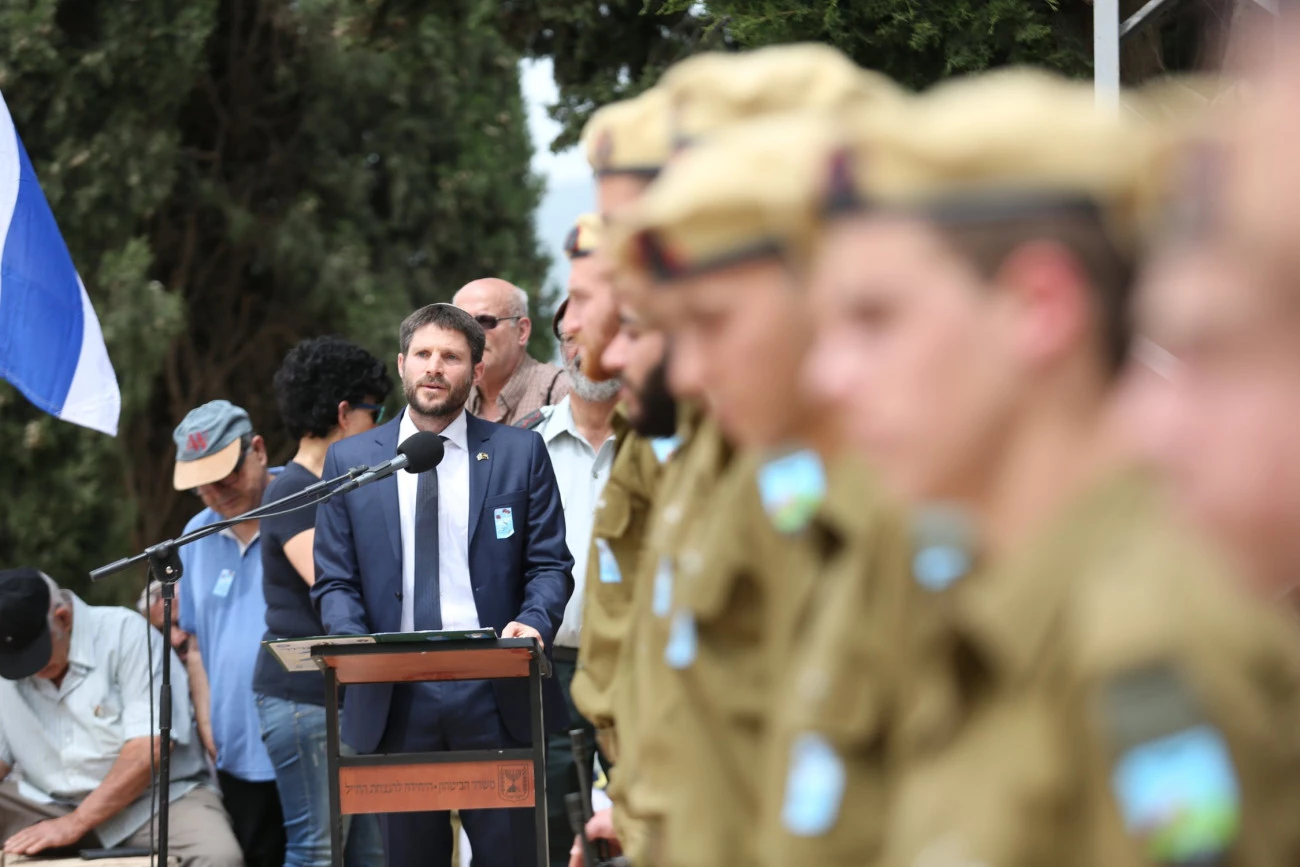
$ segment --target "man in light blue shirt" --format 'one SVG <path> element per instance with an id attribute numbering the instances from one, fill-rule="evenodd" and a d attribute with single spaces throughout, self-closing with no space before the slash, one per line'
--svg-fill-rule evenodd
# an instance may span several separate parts
<path id="1" fill-rule="evenodd" d="M 181 628 L 197 640 L 187 659 L 196 716 L 202 741 L 215 762 L 226 808 L 249 867 L 282 867 L 285 843 L 282 814 L 272 763 L 262 742 L 252 681 L 266 619 L 258 522 L 240 524 L 180 549 L 184 574 L 179 586 Z M 175 489 L 194 491 L 207 507 L 187 524 L 186 532 L 257 508 L 274 471 L 268 469 L 265 443 L 254 431 L 246 411 L 220 399 L 191 410 L 173 434 L 179 452 L 174 474 Z"/>

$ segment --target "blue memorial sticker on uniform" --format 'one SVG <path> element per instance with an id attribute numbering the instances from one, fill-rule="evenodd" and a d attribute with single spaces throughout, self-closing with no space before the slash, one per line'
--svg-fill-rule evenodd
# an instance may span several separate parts
<path id="1" fill-rule="evenodd" d="M 767 462 L 759 469 L 757 481 L 763 506 L 776 528 L 782 533 L 795 533 L 805 528 L 824 500 L 826 489 L 825 470 L 819 457 L 810 450 L 802 450 Z"/>
<path id="2" fill-rule="evenodd" d="M 621 583 L 621 572 L 616 559 L 606 539 L 597 538 L 595 542 L 598 554 L 599 577 L 600 583 Z"/>
<path id="3" fill-rule="evenodd" d="M 660 560 L 654 579 L 652 609 L 654 614 L 659 617 L 665 617 L 670 613 L 672 601 L 673 573 L 671 559 L 663 556 Z"/>
<path id="4" fill-rule="evenodd" d="M 783 823 L 789 832 L 798 836 L 816 836 L 826 833 L 834 826 L 839 814 L 844 794 L 846 775 L 842 760 L 821 735 L 804 732 L 792 745 L 789 770 L 782 813 Z"/>
<path id="5" fill-rule="evenodd" d="M 228 596 L 233 584 L 235 574 L 233 570 L 229 569 L 222 569 L 212 591 L 213 595 L 222 598 Z"/>
<path id="6" fill-rule="evenodd" d="M 514 533 L 513 513 L 511 507 L 494 508 L 494 518 L 496 537 L 498 539 L 505 539 L 511 537 Z"/>
<path id="7" fill-rule="evenodd" d="M 681 444 L 681 438 L 677 436 L 650 439 L 650 446 L 655 456 L 659 463 L 665 463 L 677 450 Z"/>
<path id="8" fill-rule="evenodd" d="M 696 657 L 697 645 L 696 625 L 693 615 L 687 611 L 678 611 L 672 619 L 669 636 L 664 655 L 665 663 L 671 668 L 678 670 L 686 669 L 692 665 Z"/>
<path id="9" fill-rule="evenodd" d="M 1240 827 L 1240 792 L 1231 756 L 1221 734 L 1211 725 L 1199 725 L 1134 746 L 1120 757 L 1112 773 L 1112 787 L 1128 831 L 1144 843 L 1146 856 L 1155 863 L 1213 863 L 1230 848 Z"/>
<path id="10" fill-rule="evenodd" d="M 937 544 L 922 548 L 915 555 L 913 561 L 913 573 L 918 583 L 927 590 L 937 592 L 946 588 L 970 570 L 970 555 L 962 548 L 955 545 Z"/>

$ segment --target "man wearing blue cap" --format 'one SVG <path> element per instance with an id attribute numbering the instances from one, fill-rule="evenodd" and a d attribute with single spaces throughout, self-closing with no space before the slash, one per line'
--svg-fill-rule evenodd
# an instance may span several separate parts
<path id="1" fill-rule="evenodd" d="M 147 847 L 151 845 L 151 768 L 157 761 L 154 715 L 165 643 L 140 615 L 125 608 L 91 606 L 35 568 L 0 569 L 0 847 L 6 855 L 54 855 L 63 851 L 107 847 Z M 243 859 L 218 795 L 208 787 L 208 775 L 187 701 L 173 703 L 172 730 L 170 851 L 186 867 L 239 867 Z M 177 688 L 183 695 L 187 682 L 183 671 L 177 672 Z"/>
<path id="2" fill-rule="evenodd" d="M 258 521 L 247 521 L 179 549 L 185 572 L 179 587 L 181 629 L 198 639 L 187 660 L 197 721 L 204 745 L 214 760 L 227 810 L 248 867 L 282 867 L 285 848 L 283 822 L 273 766 L 262 741 L 252 682 L 265 622 L 262 563 Z M 172 434 L 178 451 L 174 474 L 175 489 L 193 491 L 206 507 L 187 524 L 186 532 L 257 508 L 274 471 L 269 470 L 265 443 L 255 432 L 246 410 L 219 399 L 192 410 Z"/>

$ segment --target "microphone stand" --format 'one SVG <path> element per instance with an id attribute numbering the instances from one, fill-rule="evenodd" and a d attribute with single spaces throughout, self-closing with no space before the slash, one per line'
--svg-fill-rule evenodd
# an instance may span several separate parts
<path id="1" fill-rule="evenodd" d="M 151 546 L 141 553 L 95 569 L 90 574 L 91 580 L 97 582 L 146 561 L 152 578 L 160 582 L 165 630 L 170 630 L 176 582 L 182 577 L 183 569 L 178 548 L 244 522 L 312 506 L 329 499 L 348 485 L 335 490 L 330 489 L 341 483 L 351 483 L 376 468 L 356 467 L 333 479 L 320 481 L 297 493 L 254 509 L 242 515 L 208 524 L 180 537 Z M 172 731 L 171 648 L 165 640 L 159 698 L 159 776 L 157 782 L 157 799 L 158 833 L 157 854 L 159 867 L 167 867 L 169 840 L 171 735 Z"/>

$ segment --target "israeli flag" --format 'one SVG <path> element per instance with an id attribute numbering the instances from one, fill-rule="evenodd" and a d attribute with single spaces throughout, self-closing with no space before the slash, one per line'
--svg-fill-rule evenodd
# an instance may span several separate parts
<path id="1" fill-rule="evenodd" d="M 120 392 L 96 316 L 3 99 L 0 94 L 0 377 L 10 382 L 38 407 L 58 418 L 116 436 L 120 407 Z"/>

